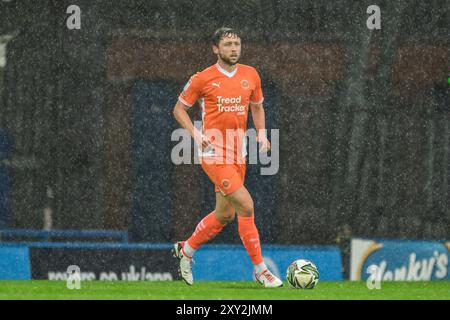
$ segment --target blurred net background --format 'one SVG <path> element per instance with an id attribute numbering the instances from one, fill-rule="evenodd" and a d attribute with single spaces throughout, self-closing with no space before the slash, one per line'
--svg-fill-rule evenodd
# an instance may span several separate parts
<path id="1" fill-rule="evenodd" d="M 217 1 L 204 0 L 98 1 L 32 1 L 2 0 L 0 4 L 0 205 L 0 228 L 31 229 L 108 229 L 129 231 L 131 241 L 167 242 L 187 238 L 201 218 L 214 208 L 213 187 L 198 165 L 173 165 L 170 159 L 172 130 L 178 127 L 171 113 L 178 95 L 190 75 L 216 62 L 207 39 L 220 26 L 233 26 L 243 31 L 243 63 L 255 66 L 261 74 L 266 98 L 267 128 L 280 128 L 280 170 L 276 176 L 258 176 L 258 166 L 249 166 L 246 182 L 254 197 L 258 226 L 264 243 L 294 244 L 333 243 L 342 236 L 448 239 L 450 231 L 450 164 L 449 39 L 450 1 L 277 1 L 273 0 Z M 368 5 L 381 7 L 381 30 L 369 30 L 366 25 Z M 70 4 L 81 8 L 81 30 L 69 30 L 66 25 Z M 239 243 L 237 228 L 233 223 L 214 242 Z M 195 120 L 201 118 L 197 109 L 191 114 Z"/>

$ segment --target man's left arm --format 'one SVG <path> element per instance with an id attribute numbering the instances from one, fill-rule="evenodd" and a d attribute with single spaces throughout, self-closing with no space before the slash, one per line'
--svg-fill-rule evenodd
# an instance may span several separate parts
<path id="1" fill-rule="evenodd" d="M 250 106 L 254 125 L 257 131 L 257 140 L 259 144 L 260 142 L 260 152 L 266 152 L 271 149 L 270 148 L 270 143 L 267 137 L 265 125 L 265 111 L 262 103 L 258 103 L 258 104 L 251 103 Z"/>

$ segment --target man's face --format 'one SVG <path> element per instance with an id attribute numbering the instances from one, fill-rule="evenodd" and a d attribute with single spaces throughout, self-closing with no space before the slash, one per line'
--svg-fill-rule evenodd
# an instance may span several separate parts
<path id="1" fill-rule="evenodd" d="M 219 56 L 222 61 L 229 65 L 235 65 L 239 60 L 241 53 L 241 39 L 235 35 L 227 35 L 222 38 L 219 43 L 218 47 L 215 45 L 213 45 L 213 50 L 215 54 Z"/>

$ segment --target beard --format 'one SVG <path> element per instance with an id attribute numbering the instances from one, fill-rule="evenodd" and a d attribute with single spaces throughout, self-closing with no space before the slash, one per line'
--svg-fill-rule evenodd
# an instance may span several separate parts
<path id="1" fill-rule="evenodd" d="M 240 56 L 235 57 L 237 58 L 227 57 L 220 53 L 219 52 L 219 56 L 222 61 L 231 66 L 232 66 L 238 63 Z M 235 59 L 236 60 L 231 60 L 231 59 Z"/>

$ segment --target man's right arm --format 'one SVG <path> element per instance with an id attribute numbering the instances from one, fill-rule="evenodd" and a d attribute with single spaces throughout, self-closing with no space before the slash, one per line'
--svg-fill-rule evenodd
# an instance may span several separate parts
<path id="1" fill-rule="evenodd" d="M 213 147 L 210 141 L 196 129 L 191 120 L 187 111 L 190 108 L 179 100 L 178 100 L 173 110 L 174 117 L 181 126 L 182 127 L 187 130 L 194 139 L 198 145 L 202 145 L 202 150 L 204 150 L 210 146 Z"/>

